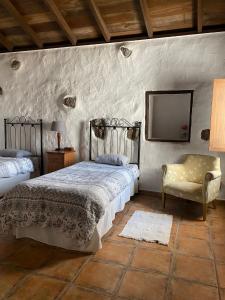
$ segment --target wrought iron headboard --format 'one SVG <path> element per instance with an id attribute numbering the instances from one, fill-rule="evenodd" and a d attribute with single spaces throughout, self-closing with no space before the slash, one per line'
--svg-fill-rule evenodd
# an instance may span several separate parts
<path id="1" fill-rule="evenodd" d="M 42 119 L 34 120 L 30 117 L 26 117 L 22 116 L 20 117 L 16 116 L 15 118 L 11 119 L 4 119 L 4 123 L 5 145 L 5 149 L 9 148 L 18 149 L 28 150 L 32 153 L 32 157 L 38 157 L 40 160 L 40 170 L 41 176 L 44 172 L 43 149 L 43 126 Z"/>
<path id="2" fill-rule="evenodd" d="M 90 121 L 89 159 L 91 161 L 95 159 L 97 155 L 104 154 L 123 154 L 129 157 L 131 164 L 137 164 L 140 168 L 140 149 L 141 127 L 141 122 L 137 122 L 131 123 L 124 119 L 120 119 L 115 118 L 111 119 L 96 119 Z"/>

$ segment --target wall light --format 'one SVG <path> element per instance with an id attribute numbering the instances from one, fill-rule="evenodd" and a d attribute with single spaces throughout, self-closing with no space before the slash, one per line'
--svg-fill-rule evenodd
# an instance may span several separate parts
<path id="1" fill-rule="evenodd" d="M 121 46 L 120 49 L 121 52 L 125 58 L 127 58 L 131 56 L 132 52 L 133 51 L 127 48 L 128 47 Z"/>

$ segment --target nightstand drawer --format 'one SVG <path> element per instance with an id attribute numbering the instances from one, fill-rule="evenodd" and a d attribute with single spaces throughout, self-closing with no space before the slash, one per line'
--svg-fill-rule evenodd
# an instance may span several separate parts
<path id="1" fill-rule="evenodd" d="M 47 152 L 47 157 L 48 163 L 47 170 L 48 172 L 52 172 L 71 165 L 75 164 L 75 151 L 51 151 Z"/>
<path id="2" fill-rule="evenodd" d="M 64 161 L 64 156 L 62 155 L 57 155 L 59 156 L 55 155 L 50 155 L 49 157 L 48 155 L 48 160 L 52 162 L 62 163 L 63 165 Z"/>

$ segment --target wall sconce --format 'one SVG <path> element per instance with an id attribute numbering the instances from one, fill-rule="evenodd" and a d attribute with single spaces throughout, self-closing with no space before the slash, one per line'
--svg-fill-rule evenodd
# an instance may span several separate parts
<path id="1" fill-rule="evenodd" d="M 132 52 L 133 51 L 127 48 L 128 47 L 121 46 L 120 49 L 121 52 L 124 57 L 127 58 L 131 56 Z"/>
<path id="2" fill-rule="evenodd" d="M 15 60 L 12 60 L 10 67 L 11 65 L 11 69 L 16 70 L 18 70 L 20 68 L 21 64 L 21 62 L 17 60 L 13 59 Z"/>
<path id="3" fill-rule="evenodd" d="M 76 96 L 68 96 L 68 95 L 64 97 L 63 100 L 63 105 L 67 107 L 67 108 L 71 108 L 74 109 L 76 105 Z"/>
<path id="4" fill-rule="evenodd" d="M 210 139 L 210 129 L 205 129 L 201 131 L 201 139 L 207 141 Z"/>

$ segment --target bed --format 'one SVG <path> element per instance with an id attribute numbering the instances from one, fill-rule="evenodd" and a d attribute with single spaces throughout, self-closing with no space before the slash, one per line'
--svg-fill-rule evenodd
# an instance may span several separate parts
<path id="1" fill-rule="evenodd" d="M 140 137 L 141 123 L 137 122 L 131 124 L 125 120 L 112 119 L 103 124 L 90 121 L 90 142 L 89 161 L 85 161 L 49 174 L 32 179 L 20 184 L 3 198 L 0 204 L 0 219 L 3 232 L 12 232 L 17 238 L 28 237 L 47 244 L 73 250 L 90 252 L 94 252 L 101 248 L 101 239 L 108 231 L 112 227 L 112 223 L 116 213 L 123 210 L 125 205 L 138 189 L 139 168 L 140 154 Z M 120 166 L 96 163 L 95 158 L 100 155 L 107 153 L 121 153 L 129 155 L 131 164 Z"/>
<path id="2" fill-rule="evenodd" d="M 5 146 L 5 150 L 0 150 L 0 197 L 2 197 L 5 193 L 9 191 L 19 183 L 29 179 L 33 176 L 43 174 L 43 162 L 42 139 L 42 120 L 35 121 L 28 117 L 16 117 L 12 119 L 4 119 Z"/>
<path id="3" fill-rule="evenodd" d="M 30 178 L 30 174 L 34 171 L 34 167 L 32 162 L 31 159 L 25 157 L 21 158 L 9 157 L 1 157 L 0 155 L 0 197 L 1 197 L 6 193 L 9 191 L 19 183 Z"/>

